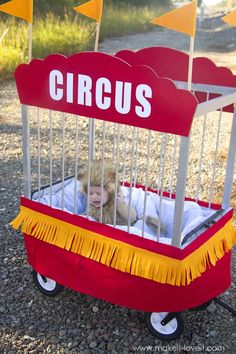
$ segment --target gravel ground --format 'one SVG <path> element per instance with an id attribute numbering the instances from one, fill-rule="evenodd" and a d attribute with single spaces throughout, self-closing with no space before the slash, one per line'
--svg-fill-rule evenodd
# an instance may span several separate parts
<path id="1" fill-rule="evenodd" d="M 104 354 L 152 352 L 164 353 L 203 353 L 207 351 L 211 353 L 223 352 L 235 354 L 236 342 L 236 322 L 229 312 L 213 303 L 205 310 L 198 312 L 187 311 L 183 313 L 185 325 L 185 331 L 180 339 L 167 345 L 153 337 L 146 328 L 143 313 L 119 307 L 65 288 L 56 298 L 45 298 L 34 286 L 31 275 L 31 269 L 27 263 L 23 239 L 20 233 L 12 231 L 8 223 L 16 215 L 19 205 L 19 198 L 22 191 L 22 166 L 20 109 L 13 82 L 0 85 L 1 158 L 0 165 L 1 176 L 0 191 L 1 195 L 0 220 L 0 353 L 10 354 L 21 353 L 93 353 Z M 205 19 L 196 39 L 196 55 L 206 55 L 214 59 L 218 64 L 226 64 L 234 70 L 236 66 L 236 51 L 235 30 L 227 27 L 219 21 L 219 17 L 211 15 L 210 19 Z M 123 38 L 111 39 L 101 44 L 100 51 L 112 52 L 125 48 L 131 48 L 136 49 L 152 45 L 162 45 L 175 47 L 179 49 L 187 50 L 188 42 L 184 36 L 166 30 L 160 31 L 155 30 L 149 34 L 134 35 Z M 232 264 L 232 287 L 220 297 L 236 309 L 236 261 L 234 252 Z"/>

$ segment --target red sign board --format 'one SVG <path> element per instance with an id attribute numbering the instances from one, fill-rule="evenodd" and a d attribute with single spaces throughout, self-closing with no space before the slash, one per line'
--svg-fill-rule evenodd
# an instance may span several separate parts
<path id="1" fill-rule="evenodd" d="M 188 54 L 172 48 L 162 47 L 147 47 L 136 52 L 129 50 L 123 50 L 117 53 L 116 56 L 132 65 L 147 65 L 151 68 L 161 77 L 167 77 L 174 80 L 187 82 L 188 78 L 189 56 Z M 204 57 L 197 57 L 193 59 L 192 83 L 231 87 L 236 87 L 236 77 L 228 67 L 219 67 L 212 61 L 208 58 Z M 199 91 L 194 93 L 199 103 L 218 97 L 219 95 L 211 93 L 208 95 L 206 91 L 202 92 Z M 235 111 L 233 105 L 231 105 L 223 108 L 223 111 L 231 112 Z"/>
<path id="2" fill-rule="evenodd" d="M 35 59 L 29 64 L 21 64 L 15 71 L 16 82 L 20 100 L 22 104 L 35 106 L 118 123 L 187 136 L 189 132 L 197 103 L 196 99 L 189 91 L 177 89 L 174 83 L 169 79 L 161 78 L 149 67 L 145 65 L 136 65 L 132 66 L 120 58 L 102 53 L 84 52 L 68 57 L 56 54 L 48 56 L 45 60 Z"/>

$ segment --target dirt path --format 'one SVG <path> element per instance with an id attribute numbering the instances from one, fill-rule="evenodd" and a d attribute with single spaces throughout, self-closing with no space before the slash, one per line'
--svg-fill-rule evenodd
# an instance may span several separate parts
<path id="1" fill-rule="evenodd" d="M 205 12 L 202 23 L 198 22 L 198 29 L 195 40 L 195 49 L 194 56 L 205 56 L 211 59 L 219 66 L 226 66 L 236 73 L 236 29 L 225 24 L 221 19 L 225 12 L 222 10 L 209 10 Z M 166 29 L 158 28 L 154 28 L 152 32 L 131 35 L 123 37 L 119 37 L 106 40 L 100 44 L 99 49 L 101 52 L 114 53 L 124 49 L 128 49 L 137 50 L 145 47 L 154 46 L 165 46 L 188 52 L 189 48 L 189 36 Z M 0 119 L 7 116 L 8 117 L 13 115 L 19 117 L 20 113 L 20 109 L 14 82 L 6 82 L 2 84 L 0 82 Z"/>
<path id="2" fill-rule="evenodd" d="M 87 354 L 94 353 L 106 354 L 131 353 L 135 351 L 134 346 L 144 346 L 142 352 L 158 348 L 155 352 L 159 351 L 163 352 L 167 346 L 160 346 L 161 342 L 154 338 L 147 330 L 145 326 L 142 313 L 113 305 L 85 295 L 77 293 L 67 289 L 55 299 L 46 299 L 38 293 L 32 282 L 22 237 L 10 228 L 9 222 L 17 212 L 19 207 L 19 199 L 22 189 L 22 154 L 20 105 L 18 99 L 14 81 L 0 84 L 0 135 L 1 139 L 0 148 L 0 169 L 1 173 L 0 186 L 1 203 L 0 208 L 0 280 L 1 284 L 0 299 L 0 353 L 6 354 L 37 353 Z M 206 351 L 213 353 L 218 352 L 234 353 L 236 348 L 235 319 L 224 309 L 213 303 L 208 309 L 200 312 L 184 311 L 185 331 L 179 342 L 171 342 L 170 348 L 186 348 L 185 352 L 190 350 L 202 353 Z M 225 65 L 229 67 L 236 73 L 236 29 L 227 27 L 220 19 L 223 13 L 218 13 L 206 18 L 197 34 L 195 44 L 195 56 L 206 56 L 214 60 L 218 66 Z M 113 53 L 125 48 L 134 49 L 158 45 L 165 46 L 187 51 L 189 46 L 189 39 L 184 35 L 167 30 L 159 30 L 155 28 L 152 32 L 107 40 L 100 44 L 100 51 Z M 232 265 L 232 286 L 220 297 L 236 309 L 236 254 L 234 250 Z M 213 142 L 208 138 L 208 150 Z"/>
<path id="3" fill-rule="evenodd" d="M 195 39 L 195 47 L 194 56 L 205 56 L 213 60 L 218 66 L 225 65 L 227 66 L 236 72 L 236 29 L 225 24 L 221 19 L 225 12 L 222 10 L 217 11 L 209 10 L 205 14 L 201 26 L 198 19 L 198 28 Z M 155 28 L 152 32 L 148 33 L 138 34 L 106 40 L 100 46 L 100 50 L 109 53 L 113 53 L 123 49 L 128 49 L 137 50 L 141 48 L 152 46 L 165 46 L 188 52 L 189 48 L 189 36 L 166 29 Z"/>

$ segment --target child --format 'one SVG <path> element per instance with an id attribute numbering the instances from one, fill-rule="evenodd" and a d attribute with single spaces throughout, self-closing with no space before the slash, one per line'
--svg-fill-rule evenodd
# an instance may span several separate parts
<path id="1" fill-rule="evenodd" d="M 101 209 L 102 206 L 102 223 L 114 225 L 114 209 L 116 204 L 115 224 L 118 225 L 128 225 L 129 210 L 129 206 L 126 204 L 124 196 L 120 187 L 119 181 L 117 178 L 117 190 L 115 190 L 116 182 L 116 170 L 111 161 L 105 160 L 102 169 L 102 161 L 98 160 L 91 161 L 90 172 L 90 177 L 89 196 L 88 193 L 88 169 L 86 169 L 82 175 L 77 178 L 81 180 L 81 192 L 85 194 L 87 198 L 87 203 L 89 203 L 89 215 L 98 221 L 100 221 Z M 131 207 L 130 210 L 130 224 L 131 226 L 136 222 L 137 218 L 135 209 Z M 103 172 L 103 189 L 101 186 L 102 174 Z M 115 202 L 115 196 L 116 198 L 116 203 Z"/>

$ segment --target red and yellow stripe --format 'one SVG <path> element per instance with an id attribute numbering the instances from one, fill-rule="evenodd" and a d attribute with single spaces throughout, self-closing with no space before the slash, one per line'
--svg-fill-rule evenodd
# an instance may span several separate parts
<path id="1" fill-rule="evenodd" d="M 230 251 L 236 242 L 236 230 L 233 228 L 232 221 L 226 219 L 224 223 L 213 235 L 205 237 L 205 242 L 199 242 L 200 238 L 196 240 L 196 246 L 190 245 L 190 250 L 182 249 L 177 249 L 171 246 L 165 245 L 160 246 L 161 253 L 155 251 L 156 242 L 146 240 L 130 234 L 123 239 L 112 235 L 117 233 L 126 234 L 126 233 L 106 226 L 104 230 L 111 229 L 111 237 L 106 231 L 105 234 L 96 232 L 104 229 L 101 224 L 94 222 L 88 222 L 88 220 L 76 215 L 70 215 L 69 217 L 77 221 L 72 223 L 64 218 L 67 213 L 30 201 L 25 202 L 24 201 L 19 214 L 11 224 L 17 230 L 20 226 L 23 233 L 42 241 L 100 263 L 113 269 L 160 283 L 181 286 L 187 285 L 200 276 L 209 268 L 216 265 L 217 261 L 221 259 L 226 253 Z M 88 229 L 85 227 L 86 223 L 94 225 Z M 128 242 L 133 239 L 138 239 L 137 242 Z M 52 212 L 52 216 L 44 212 L 48 211 Z"/>

